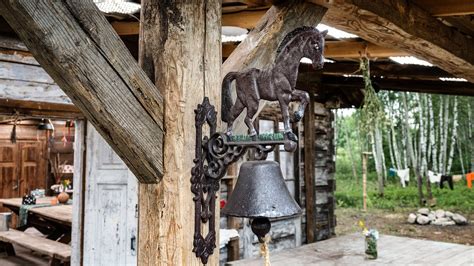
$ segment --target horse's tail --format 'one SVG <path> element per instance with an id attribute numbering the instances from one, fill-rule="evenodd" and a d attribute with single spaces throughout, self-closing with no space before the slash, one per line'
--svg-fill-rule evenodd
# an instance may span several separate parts
<path id="1" fill-rule="evenodd" d="M 231 89 L 231 84 L 234 79 L 236 79 L 238 72 L 229 72 L 224 78 L 222 84 L 222 98 L 221 113 L 222 121 L 226 122 L 227 124 L 230 119 L 231 112 L 230 111 L 233 105 Z"/>

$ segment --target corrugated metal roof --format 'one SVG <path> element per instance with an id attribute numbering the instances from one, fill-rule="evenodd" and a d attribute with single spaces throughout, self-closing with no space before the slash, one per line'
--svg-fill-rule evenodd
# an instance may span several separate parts
<path id="1" fill-rule="evenodd" d="M 99 9 L 99 10 L 107 15 L 132 15 L 139 12 L 141 7 L 141 5 L 137 3 L 132 2 L 125 0 L 93 0 L 93 1 Z"/>

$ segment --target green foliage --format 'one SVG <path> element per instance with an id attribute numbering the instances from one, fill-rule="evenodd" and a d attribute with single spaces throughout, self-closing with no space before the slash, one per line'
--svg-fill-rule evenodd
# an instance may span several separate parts
<path id="1" fill-rule="evenodd" d="M 416 185 L 413 180 L 408 187 L 404 188 L 394 181 L 390 182 L 385 188 L 385 193 L 383 198 L 377 195 L 376 180 L 368 180 L 368 207 L 372 208 L 390 210 L 394 210 L 398 208 L 418 208 L 418 197 Z M 464 180 L 454 184 L 454 190 L 446 189 L 442 189 L 432 186 L 433 197 L 436 198 L 437 204 L 435 208 L 442 208 L 447 210 L 458 211 L 469 213 L 474 212 L 474 189 L 468 189 Z M 345 207 L 362 208 L 363 204 L 362 193 L 362 182 L 358 184 L 352 180 L 345 178 L 341 178 L 337 180 L 337 189 L 335 195 L 336 202 L 339 207 Z"/>
<path id="2" fill-rule="evenodd" d="M 369 60 L 366 58 L 361 58 L 360 65 L 360 69 L 362 73 L 364 81 L 365 86 L 365 90 L 364 103 L 362 107 L 361 114 L 361 123 L 360 125 L 362 130 L 367 133 L 374 131 L 375 125 L 385 120 L 385 114 L 383 105 L 372 85 L 370 77 Z"/>

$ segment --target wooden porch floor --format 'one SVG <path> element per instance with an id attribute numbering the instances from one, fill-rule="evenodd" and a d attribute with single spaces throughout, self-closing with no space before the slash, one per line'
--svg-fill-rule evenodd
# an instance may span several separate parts
<path id="1" fill-rule="evenodd" d="M 372 265 L 383 265 L 387 264 L 398 265 L 474 265 L 474 247 L 470 246 L 440 242 L 385 235 L 382 235 L 378 241 L 378 259 L 374 260 L 366 260 L 364 253 L 364 237 L 360 234 L 351 234 L 303 246 L 297 248 L 273 253 L 270 254 L 271 266 L 320 265 L 359 265 L 363 264 Z M 235 266 L 239 265 L 252 266 L 259 266 L 263 265 L 263 258 L 236 261 L 226 264 Z"/>

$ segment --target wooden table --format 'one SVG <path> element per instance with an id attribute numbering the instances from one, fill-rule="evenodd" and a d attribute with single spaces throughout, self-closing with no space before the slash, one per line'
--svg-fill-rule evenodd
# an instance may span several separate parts
<path id="1" fill-rule="evenodd" d="M 33 208 L 28 210 L 27 225 L 16 228 L 18 230 L 23 231 L 30 227 L 34 227 L 42 233 L 46 235 L 48 239 L 57 240 L 64 243 L 68 243 L 70 241 L 72 220 L 72 205 L 66 205 L 58 204 L 53 206 Z M 0 199 L 0 204 L 9 209 L 16 214 L 19 215 L 22 199 L 20 198 L 12 198 L 8 199 Z M 46 197 L 37 199 L 37 204 L 51 203 L 52 197 Z"/>

